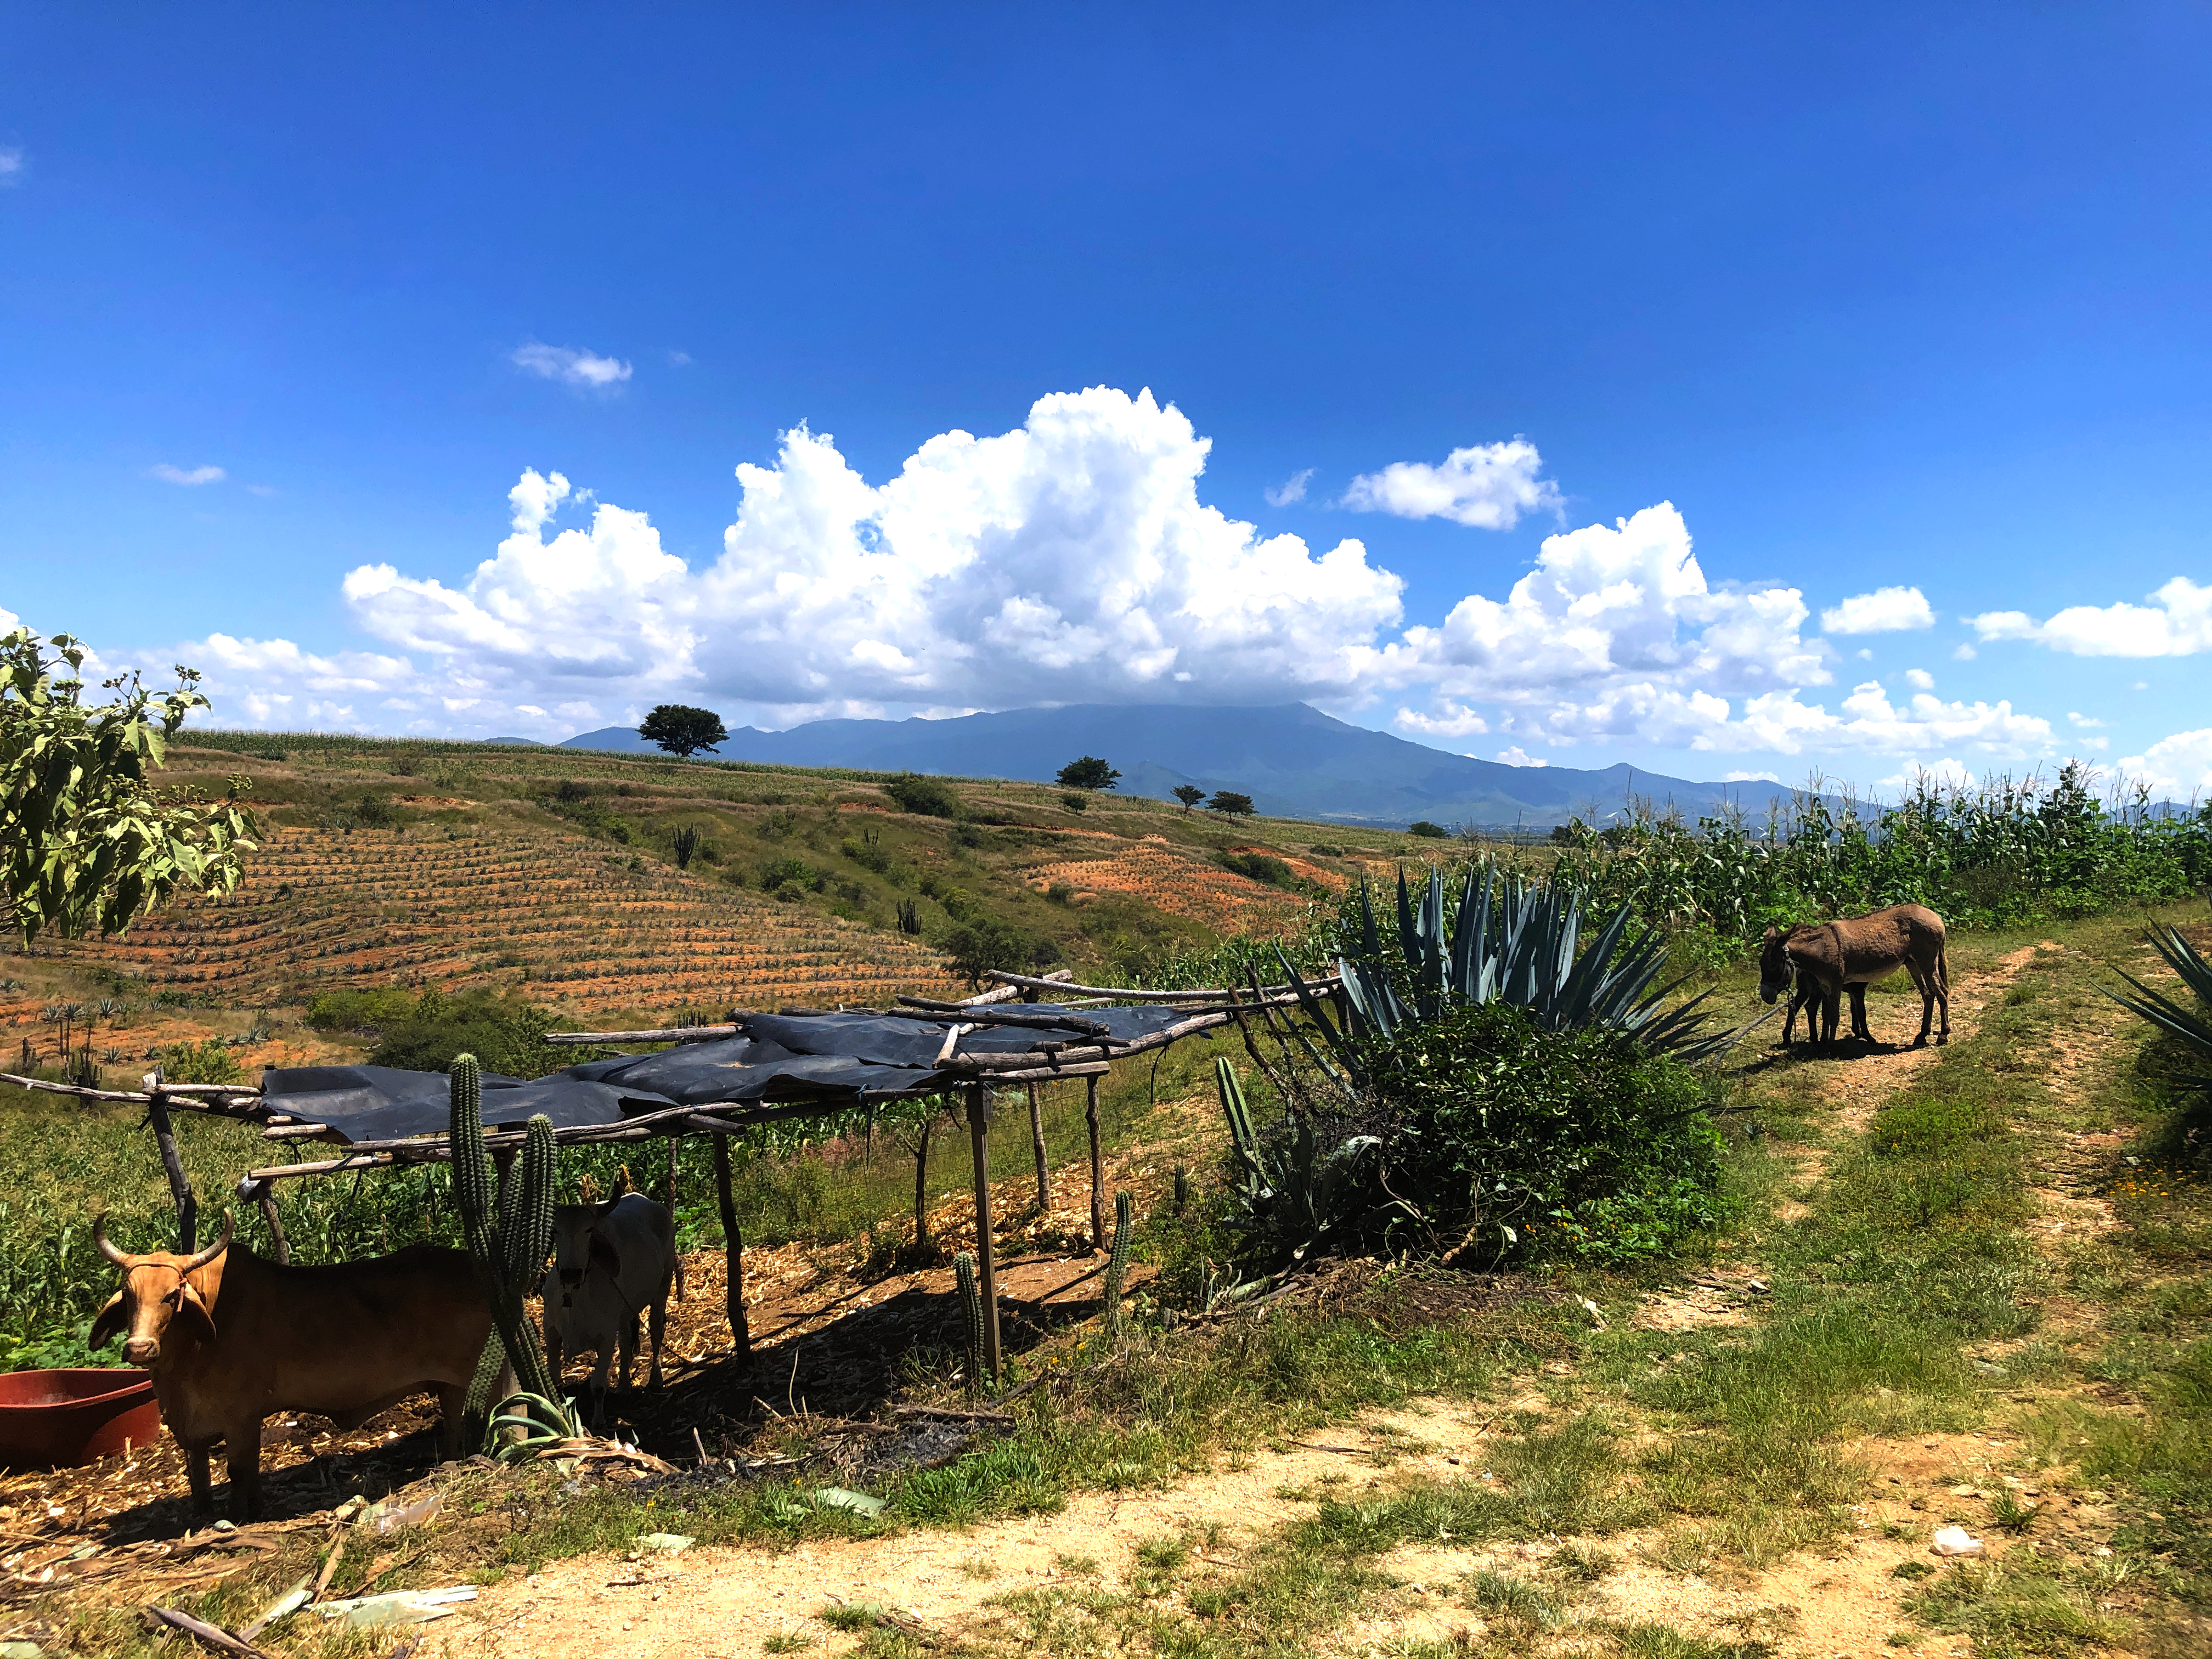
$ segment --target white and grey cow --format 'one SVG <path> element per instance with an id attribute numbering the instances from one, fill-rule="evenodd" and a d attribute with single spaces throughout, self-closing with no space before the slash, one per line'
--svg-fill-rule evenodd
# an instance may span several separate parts
<path id="1" fill-rule="evenodd" d="M 541 1284 L 548 1353 L 556 1376 L 566 1357 L 594 1352 L 599 1358 L 588 1384 L 593 1400 L 604 1398 L 611 1360 L 617 1364 L 617 1386 L 627 1392 L 638 1346 L 638 1315 L 647 1310 L 651 1349 L 649 1383 L 662 1386 L 660 1358 L 667 1298 L 678 1266 L 673 1222 L 669 1208 L 639 1194 L 633 1193 L 598 1203 L 556 1206 L 555 1212 L 555 1261 Z"/>

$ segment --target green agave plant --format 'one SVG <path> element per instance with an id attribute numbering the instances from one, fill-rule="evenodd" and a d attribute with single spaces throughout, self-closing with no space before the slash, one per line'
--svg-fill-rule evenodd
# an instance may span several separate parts
<path id="1" fill-rule="evenodd" d="M 2212 1060 L 2212 965 L 2176 927 L 2166 924 L 2146 931 L 2146 937 L 2197 999 L 2198 1007 L 2194 1011 L 2125 974 L 2121 975 L 2133 989 L 2133 995 L 2106 989 L 2105 994 L 2126 1009 L 2179 1037 L 2199 1055 Z M 2203 1085 L 2212 1089 L 2212 1076 L 2196 1079 Z"/>
<path id="2" fill-rule="evenodd" d="M 1448 927 L 1444 878 L 1432 866 L 1418 906 L 1401 869 L 1398 879 L 1395 945 L 1409 994 L 1401 994 L 1364 883 L 1360 892 L 1361 934 L 1358 957 L 1339 957 L 1348 1030 L 1324 1018 L 1321 1003 L 1279 949 L 1279 963 L 1309 1017 L 1356 1083 L 1361 1080 L 1358 1043 L 1370 1036 L 1387 1039 L 1408 1022 L 1433 1018 L 1453 1002 L 1482 1005 L 1498 1000 L 1523 1009 L 1546 1030 L 1571 1030 L 1609 1028 L 1632 1032 L 1646 1047 L 1691 1062 L 1725 1052 L 1750 1027 L 1708 1030 L 1711 1015 L 1698 1012 L 1711 991 L 1669 1009 L 1663 1005 L 1683 981 L 1660 983 L 1666 949 L 1655 934 L 1629 939 L 1633 908 L 1623 903 L 1583 949 L 1583 894 L 1574 887 L 1503 874 L 1488 863 L 1468 868 L 1453 921 Z"/>

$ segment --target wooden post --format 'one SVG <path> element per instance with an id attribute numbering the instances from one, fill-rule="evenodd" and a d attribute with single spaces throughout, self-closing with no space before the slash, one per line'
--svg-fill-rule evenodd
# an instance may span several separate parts
<path id="1" fill-rule="evenodd" d="M 665 1203 L 673 1225 L 678 1216 L 678 1137 L 673 1133 L 669 1135 Z M 686 1299 L 683 1259 L 680 1250 L 677 1255 L 674 1278 L 674 1298 L 679 1304 Z"/>
<path id="2" fill-rule="evenodd" d="M 976 1258 L 980 1279 L 979 1291 L 985 1307 L 985 1359 L 988 1370 L 994 1380 L 1000 1375 L 1001 1346 L 995 1282 L 988 1169 L 988 1131 L 992 1109 L 988 1085 L 979 1083 L 969 1086 L 968 1116 L 971 1134 L 977 1231 Z"/>
<path id="3" fill-rule="evenodd" d="M 191 1255 L 197 1250 L 197 1198 L 183 1168 L 164 1094 L 161 1090 L 162 1074 L 158 1069 L 148 1078 L 149 1117 L 157 1144 L 157 1147 L 179 1217 L 179 1254 Z"/>
<path id="4" fill-rule="evenodd" d="M 927 1170 L 931 1138 L 937 1115 L 943 1107 L 941 1099 L 932 1097 L 921 1124 L 916 1152 L 915 1212 L 916 1224 L 916 1252 L 918 1259 L 926 1254 L 930 1245 L 927 1221 Z"/>
<path id="5" fill-rule="evenodd" d="M 743 1293 L 742 1238 L 733 1199 L 728 1138 L 718 1133 L 713 1136 L 714 1163 L 720 1218 L 725 1233 L 726 1274 L 726 1308 L 735 1350 L 739 1356 L 750 1355 L 750 1334 Z"/>
<path id="6" fill-rule="evenodd" d="M 272 1182 L 263 1181 L 256 1184 L 255 1196 L 263 1219 L 270 1232 L 273 1242 L 274 1259 L 278 1266 L 289 1266 L 289 1244 L 284 1237 Z"/>
<path id="7" fill-rule="evenodd" d="M 1028 1101 L 1037 1191 L 1037 1206 L 1041 1216 L 1049 1212 L 1051 1200 L 1047 1150 L 1041 1108 L 1040 1085 L 1034 1081 L 1027 1085 Z"/>
<path id="8" fill-rule="evenodd" d="M 1098 1106 L 1099 1077 L 1093 1073 L 1086 1077 L 1086 1115 L 1091 1164 L 1091 1219 L 1094 1251 L 1106 1249 L 1103 1203 L 1103 1175 Z"/>

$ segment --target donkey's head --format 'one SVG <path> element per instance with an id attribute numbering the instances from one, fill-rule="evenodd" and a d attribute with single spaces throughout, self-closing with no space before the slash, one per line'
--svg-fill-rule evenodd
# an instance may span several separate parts
<path id="1" fill-rule="evenodd" d="M 1765 932 L 1760 958 L 1759 996 L 1765 1004 L 1771 1005 L 1790 989 L 1794 966 L 1786 947 L 1792 930 L 1770 927 Z"/>

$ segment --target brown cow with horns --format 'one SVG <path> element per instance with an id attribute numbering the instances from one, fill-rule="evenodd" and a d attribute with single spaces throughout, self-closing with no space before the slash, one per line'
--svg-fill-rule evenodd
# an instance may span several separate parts
<path id="1" fill-rule="evenodd" d="M 442 1453 L 450 1459 L 460 1451 L 465 1394 L 492 1326 L 489 1304 L 467 1252 L 421 1245 L 370 1260 L 319 1267 L 280 1267 L 233 1243 L 233 1218 L 226 1212 L 221 1237 L 196 1254 L 128 1255 L 106 1240 L 104 1218 L 94 1226 L 95 1244 L 124 1273 L 124 1287 L 102 1310 L 88 1339 L 94 1349 L 126 1330 L 125 1358 L 149 1370 L 163 1419 L 185 1452 L 195 1511 L 212 1510 L 209 1457 L 216 1440 L 227 1442 L 232 1520 L 247 1522 L 258 1512 L 261 1423 L 280 1410 L 318 1413 L 348 1431 L 413 1394 L 434 1390 L 443 1410 Z"/>

